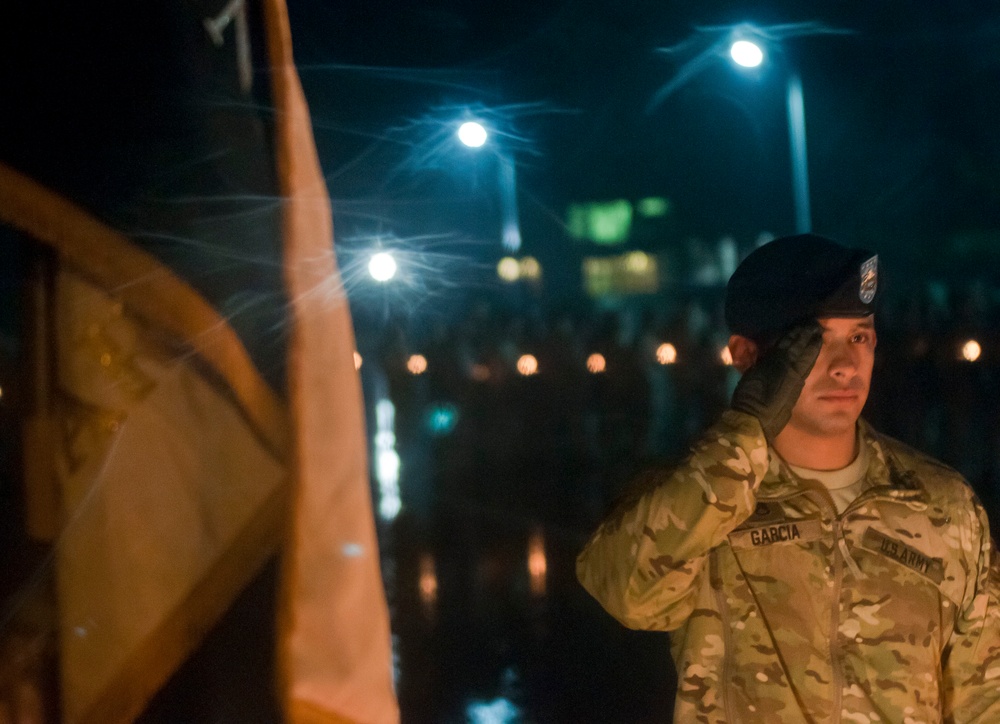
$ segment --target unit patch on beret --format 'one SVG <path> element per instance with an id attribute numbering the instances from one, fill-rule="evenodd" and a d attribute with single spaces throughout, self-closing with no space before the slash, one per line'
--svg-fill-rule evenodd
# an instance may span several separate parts
<path id="1" fill-rule="evenodd" d="M 863 304 L 868 304 L 874 299 L 877 289 L 877 270 L 878 256 L 876 255 L 863 262 L 860 268 L 860 278 L 859 297 Z"/>

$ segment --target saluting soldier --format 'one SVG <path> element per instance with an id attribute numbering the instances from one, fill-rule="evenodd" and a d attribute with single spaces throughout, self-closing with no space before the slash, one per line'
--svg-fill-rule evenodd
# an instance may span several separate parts
<path id="1" fill-rule="evenodd" d="M 874 253 L 810 234 L 779 238 L 750 253 L 728 282 L 725 312 L 734 364 L 743 374 L 727 409 L 677 468 L 650 473 L 620 503 L 594 534 L 577 560 L 578 579 L 608 612 L 629 628 L 668 631 L 679 681 L 675 709 L 676 722 L 899 722 L 1000 722 L 1000 571 L 992 547 L 986 513 L 965 480 L 956 471 L 872 429 L 860 416 L 869 391 L 876 344 L 874 317 L 879 294 L 878 259 Z"/>

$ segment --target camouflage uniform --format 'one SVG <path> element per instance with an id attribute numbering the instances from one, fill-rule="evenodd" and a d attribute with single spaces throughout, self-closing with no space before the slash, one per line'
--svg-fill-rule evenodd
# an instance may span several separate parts
<path id="1" fill-rule="evenodd" d="M 655 475 L 601 525 L 576 561 L 580 582 L 615 618 L 630 628 L 669 631 L 679 681 L 675 710 L 676 722 L 1000 722 L 1000 587 L 985 512 L 967 484 L 952 470 L 858 422 L 870 459 L 862 494 L 839 516 L 821 483 L 797 478 L 768 448 L 756 418 L 729 410 L 695 447 L 686 462 L 668 474 Z"/>

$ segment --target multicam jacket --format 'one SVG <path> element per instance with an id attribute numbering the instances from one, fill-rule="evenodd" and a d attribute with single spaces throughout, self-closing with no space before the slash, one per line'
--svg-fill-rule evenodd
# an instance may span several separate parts
<path id="1" fill-rule="evenodd" d="M 958 473 L 859 423 L 870 456 L 863 492 L 840 516 L 821 483 L 797 478 L 768 448 L 757 419 L 729 410 L 695 447 L 686 462 L 669 473 L 656 474 L 606 519 L 577 559 L 580 583 L 615 617 L 629 628 L 671 631 L 671 647 L 678 674 L 675 722 L 840 722 L 865 723 L 1000 722 L 1000 567 L 990 565 L 992 549 L 985 511 Z"/>

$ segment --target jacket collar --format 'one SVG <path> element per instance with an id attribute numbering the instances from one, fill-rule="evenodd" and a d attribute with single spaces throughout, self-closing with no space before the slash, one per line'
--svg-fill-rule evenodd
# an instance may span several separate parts
<path id="1" fill-rule="evenodd" d="M 927 491 L 913 472 L 904 468 L 884 437 L 878 433 L 863 419 L 859 419 L 858 424 L 862 443 L 868 448 L 868 463 L 863 492 L 874 491 L 879 495 L 902 501 L 927 502 Z M 769 447 L 769 468 L 761 483 L 756 497 L 767 499 L 789 497 L 803 492 L 807 487 L 773 448 Z"/>

